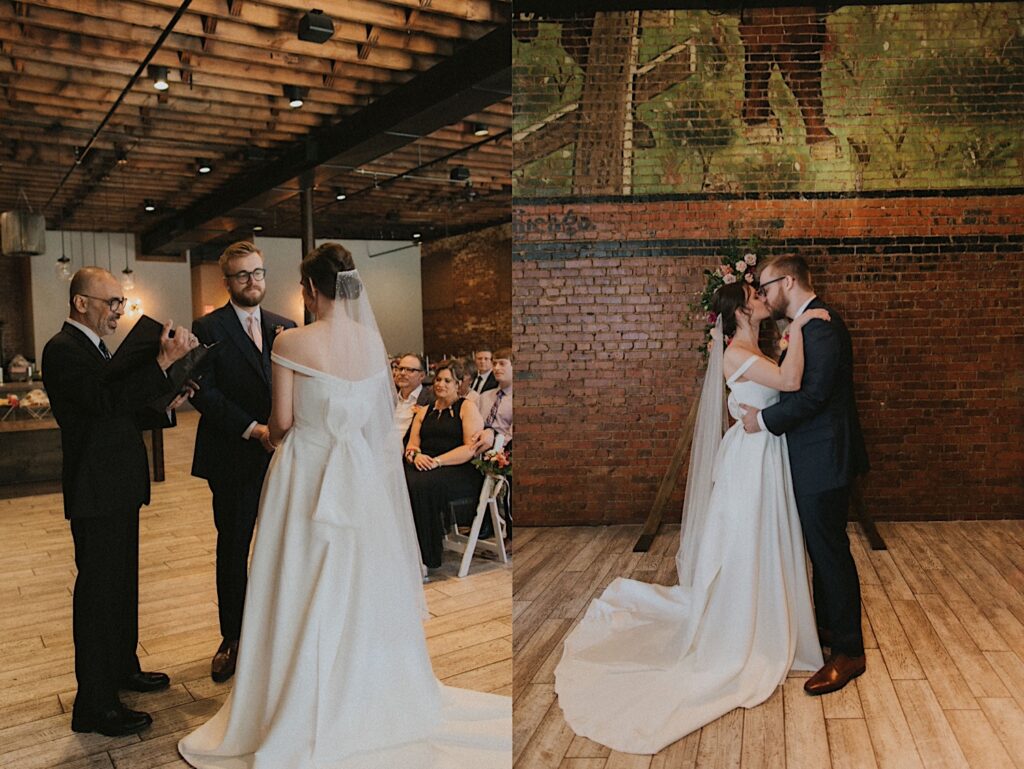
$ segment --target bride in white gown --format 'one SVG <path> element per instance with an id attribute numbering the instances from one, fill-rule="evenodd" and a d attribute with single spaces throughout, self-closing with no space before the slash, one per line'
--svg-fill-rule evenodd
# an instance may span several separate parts
<path id="1" fill-rule="evenodd" d="M 781 367 L 758 351 L 758 326 L 771 312 L 753 288 L 742 282 L 724 286 L 714 298 L 718 317 L 694 435 L 677 566 L 680 584 L 668 587 L 619 578 L 612 582 L 566 639 L 562 658 L 556 670 L 556 689 L 566 721 L 576 733 L 622 752 L 652 754 L 737 707 L 754 707 L 769 698 L 791 669 L 813 671 L 823 665 L 812 606 L 801 531 L 790 475 L 785 439 L 764 431 L 748 435 L 739 421 L 724 433 L 723 384 L 729 385 L 728 411 L 735 420 L 741 416 L 740 403 L 763 408 L 777 401 L 781 390 L 798 390 L 803 370 L 802 325 L 813 318 L 829 319 L 826 312 L 804 313 L 790 327 L 788 352 Z M 733 340 L 725 352 L 723 329 Z"/>
<path id="2" fill-rule="evenodd" d="M 350 253 L 332 242 L 313 251 L 302 263 L 303 300 L 318 320 L 304 328 L 284 332 L 275 340 L 271 442 L 278 444 L 263 487 L 233 690 L 216 716 L 179 742 L 179 752 L 194 768 L 210 769 L 511 769 L 511 699 L 442 686 L 433 674 L 421 622 L 426 613 L 415 533 L 401 462 L 401 448 L 393 428 L 394 391 L 385 348 Z"/>

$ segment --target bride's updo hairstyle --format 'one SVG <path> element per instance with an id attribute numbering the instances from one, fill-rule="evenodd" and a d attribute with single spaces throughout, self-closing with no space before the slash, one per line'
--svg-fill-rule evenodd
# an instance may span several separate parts
<path id="1" fill-rule="evenodd" d="M 355 270 L 355 265 L 351 253 L 339 243 L 329 242 L 323 244 L 312 251 L 302 260 L 300 268 L 303 283 L 310 287 L 314 287 L 322 294 L 331 299 L 336 299 L 337 273 Z M 353 280 L 344 284 L 345 298 L 357 298 L 361 290 L 361 283 L 353 275 Z"/>
<path id="2" fill-rule="evenodd" d="M 712 299 L 712 311 L 721 318 L 723 334 L 727 337 L 731 337 L 735 335 L 737 328 L 737 313 L 742 313 L 749 318 L 752 312 L 747 308 L 748 286 L 745 282 L 739 281 L 724 285 L 717 290 Z"/>

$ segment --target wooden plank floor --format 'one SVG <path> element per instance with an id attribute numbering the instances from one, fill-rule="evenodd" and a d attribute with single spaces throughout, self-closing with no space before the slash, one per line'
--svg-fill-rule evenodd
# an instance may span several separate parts
<path id="1" fill-rule="evenodd" d="M 872 553 L 858 531 L 851 534 L 862 586 L 868 672 L 839 692 L 813 699 L 801 690 L 806 674 L 792 674 L 767 702 L 751 710 L 737 709 L 652 756 L 623 755 L 574 734 L 564 721 L 554 690 L 554 669 L 561 655 L 563 639 L 595 597 L 617 576 L 674 585 L 678 527 L 664 527 L 647 554 L 632 553 L 639 526 L 536 528 L 518 528 L 513 601 L 514 727 L 515 769 L 832 769 L 1024 769 L 1024 520 L 983 522 L 893 523 L 879 525 L 890 550 Z"/>
<path id="2" fill-rule="evenodd" d="M 166 671 L 173 681 L 169 691 L 145 695 L 125 694 L 125 703 L 153 714 L 154 725 L 141 735 L 116 738 L 70 732 L 75 685 L 71 631 L 71 592 L 75 575 L 72 541 L 59 494 L 0 500 L 0 767 L 7 769 L 75 769 L 187 767 L 176 753 L 176 740 L 211 716 L 221 705 L 231 684 L 215 685 L 209 677 L 210 659 L 219 642 L 214 571 L 215 533 L 206 482 L 188 476 L 197 417 L 193 411 L 180 415 L 181 426 L 166 433 L 167 481 L 153 486 L 153 504 L 142 511 L 140 545 L 140 656 L 143 669 Z M 435 674 L 448 685 L 512 694 L 511 569 L 477 557 L 467 579 L 456 579 L 458 560 L 449 553 L 439 576 L 425 588 L 431 618 L 425 625 Z"/>

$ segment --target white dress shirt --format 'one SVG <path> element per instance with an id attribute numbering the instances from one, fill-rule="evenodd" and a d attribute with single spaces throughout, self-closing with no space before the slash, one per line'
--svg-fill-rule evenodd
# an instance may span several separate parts
<path id="1" fill-rule="evenodd" d="M 256 325 L 262 335 L 262 321 L 260 308 L 258 305 L 253 308 L 242 308 L 233 301 L 229 301 L 238 318 L 240 323 L 247 336 L 249 335 L 249 317 L 255 317 Z M 249 440 L 253 430 L 258 423 L 254 419 L 242 434 L 243 439 Z"/>
<path id="2" fill-rule="evenodd" d="M 397 400 L 395 411 L 395 425 L 399 435 L 400 440 L 404 437 L 410 426 L 414 417 L 414 408 L 417 404 L 418 399 L 423 388 L 422 383 L 412 390 L 407 398 L 402 398 L 400 391 L 396 394 Z"/>

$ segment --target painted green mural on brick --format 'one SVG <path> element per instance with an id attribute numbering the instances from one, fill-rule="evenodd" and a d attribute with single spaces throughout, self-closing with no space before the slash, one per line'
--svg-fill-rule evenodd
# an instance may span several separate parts
<path id="1" fill-rule="evenodd" d="M 610 194 L 807 191 L 850 191 L 1011 187 L 1024 186 L 1024 2 L 837 7 L 827 12 L 810 8 L 749 9 L 742 12 L 658 11 L 603 13 L 553 20 L 520 17 L 514 22 L 515 194 L 519 197 Z"/>

